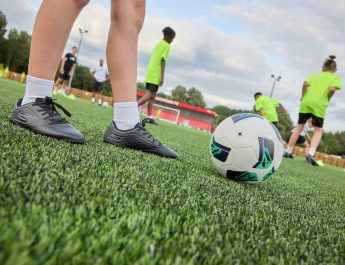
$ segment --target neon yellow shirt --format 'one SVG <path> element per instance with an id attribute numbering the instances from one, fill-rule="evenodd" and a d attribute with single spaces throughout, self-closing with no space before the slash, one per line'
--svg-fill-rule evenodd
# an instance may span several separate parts
<path id="1" fill-rule="evenodd" d="M 328 94 L 330 88 L 334 87 L 338 90 L 340 90 L 342 86 L 342 82 L 339 76 L 333 73 L 329 72 L 320 72 L 322 73 L 315 74 L 307 78 L 305 81 L 309 86 L 301 101 L 299 112 L 302 113 L 310 113 L 318 117 L 323 118 L 325 117 L 327 107 L 329 103 Z"/>
<path id="2" fill-rule="evenodd" d="M 147 70 L 145 82 L 148 83 L 154 84 L 159 86 L 162 77 L 161 74 L 161 61 L 163 60 L 166 62 L 168 58 L 170 48 L 170 44 L 166 41 L 163 38 L 156 46 L 150 59 Z"/>
<path id="3" fill-rule="evenodd" d="M 256 101 L 256 110 L 258 111 L 261 109 L 263 109 L 264 113 L 264 117 L 268 120 L 272 122 L 278 122 L 278 115 L 276 110 L 276 106 L 280 104 L 279 100 L 270 98 L 262 95 Z"/>

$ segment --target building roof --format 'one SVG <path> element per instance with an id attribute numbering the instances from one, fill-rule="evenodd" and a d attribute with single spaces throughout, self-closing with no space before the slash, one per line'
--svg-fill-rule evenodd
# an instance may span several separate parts
<path id="1" fill-rule="evenodd" d="M 181 108 L 187 109 L 207 114 L 214 116 L 215 116 L 216 112 L 208 109 L 199 107 L 185 103 L 172 100 L 164 98 L 158 97 L 155 98 L 156 101 L 165 103 L 177 106 Z M 145 95 L 145 92 L 139 91 L 137 91 L 137 96 L 139 96 L 141 97 Z"/>

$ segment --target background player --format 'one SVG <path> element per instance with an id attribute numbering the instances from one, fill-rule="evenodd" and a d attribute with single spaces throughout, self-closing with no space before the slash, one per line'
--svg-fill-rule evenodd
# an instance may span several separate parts
<path id="1" fill-rule="evenodd" d="M 314 157 L 316 151 L 322 137 L 323 131 L 323 125 L 327 107 L 331 98 L 334 94 L 336 90 L 340 90 L 342 86 L 342 81 L 335 73 L 337 70 L 337 65 L 335 61 L 335 56 L 331 55 L 323 64 L 322 68 L 322 72 L 309 76 L 305 81 L 302 88 L 302 97 L 300 105 L 298 123 L 296 129 L 291 136 L 288 145 L 285 156 L 292 154 L 293 148 L 297 140 L 299 135 L 302 131 L 306 122 L 310 118 L 312 118 L 312 125 L 314 126 L 315 130 L 314 134 L 312 138 L 309 151 L 306 157 L 306 162 L 314 166 L 318 166 L 318 164 Z"/>
<path id="2" fill-rule="evenodd" d="M 170 49 L 170 45 L 173 41 L 176 35 L 175 31 L 171 27 L 167 27 L 163 29 L 163 38 L 155 47 L 149 62 L 147 69 L 146 78 L 145 80 L 147 92 L 143 97 L 139 99 L 138 104 L 139 107 L 147 102 L 148 102 L 147 111 L 147 118 L 143 121 L 146 122 L 156 124 L 152 117 L 153 103 L 157 92 L 160 86 L 164 85 L 164 76 L 165 68 L 169 53 Z"/>

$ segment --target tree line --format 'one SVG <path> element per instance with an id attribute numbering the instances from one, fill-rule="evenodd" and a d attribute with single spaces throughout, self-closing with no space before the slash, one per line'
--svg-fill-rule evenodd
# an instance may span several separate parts
<path id="1" fill-rule="evenodd" d="M 27 32 L 14 29 L 7 30 L 7 20 L 5 14 L 0 11 L 0 65 L 7 66 L 12 71 L 20 73 L 27 72 L 28 66 L 31 37 Z M 171 92 L 171 96 L 160 91 L 157 96 L 205 108 L 207 107 L 204 97 L 201 91 L 194 87 L 188 88 L 178 84 Z M 333 154 L 345 156 L 345 131 L 333 133 L 329 132 L 324 134 L 321 142 L 318 151 Z M 89 71 L 89 68 L 79 64 L 75 72 L 72 84 L 73 87 L 89 91 L 92 89 L 93 78 Z M 217 125 L 226 118 L 237 113 L 250 112 L 255 112 L 254 107 L 252 110 L 234 109 L 222 105 L 218 105 L 212 108 L 216 113 L 215 124 Z M 279 121 L 279 127 L 282 137 L 286 139 L 289 135 L 293 125 L 292 121 L 288 113 L 278 111 Z M 108 80 L 104 87 L 104 94 L 107 96 L 112 96 L 111 85 Z M 145 84 L 139 81 L 136 88 L 140 91 L 145 91 Z"/>

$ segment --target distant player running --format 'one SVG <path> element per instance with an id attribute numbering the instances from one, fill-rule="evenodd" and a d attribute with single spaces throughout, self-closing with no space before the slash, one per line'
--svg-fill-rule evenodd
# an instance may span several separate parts
<path id="1" fill-rule="evenodd" d="M 336 57 L 332 55 L 323 63 L 322 72 L 317 74 L 312 75 L 305 80 L 302 89 L 302 97 L 300 105 L 299 114 L 298 125 L 290 138 L 286 152 L 284 155 L 287 156 L 292 154 L 293 148 L 297 140 L 299 135 L 302 131 L 306 122 L 310 118 L 312 118 L 312 124 L 315 128 L 315 131 L 311 141 L 309 152 L 306 158 L 306 162 L 314 166 L 318 166 L 318 164 L 314 157 L 314 155 L 322 137 L 323 129 L 322 130 L 327 107 L 331 98 L 334 94 L 336 90 L 340 90 L 342 86 L 342 82 L 339 76 L 334 73 L 337 71 L 337 65 L 334 60 Z"/>
<path id="2" fill-rule="evenodd" d="M 71 53 L 66 53 L 60 64 L 60 72 L 54 86 L 54 95 L 57 95 L 57 91 L 60 89 L 64 89 L 65 90 L 67 86 L 71 76 L 72 76 L 76 67 L 76 55 L 78 51 L 78 48 L 74 46 L 72 49 Z"/>
<path id="3" fill-rule="evenodd" d="M 108 70 L 106 66 L 104 66 L 104 60 L 102 59 L 99 60 L 99 65 L 96 66 L 90 69 L 90 72 L 94 79 L 94 81 L 92 89 L 92 103 L 96 102 L 95 101 L 95 93 L 100 93 L 100 96 L 98 101 L 98 105 L 101 106 L 102 106 L 103 98 L 103 88 L 104 84 L 109 78 L 109 74 Z"/>
<path id="4" fill-rule="evenodd" d="M 137 102 L 139 107 L 147 102 L 148 102 L 147 118 L 143 121 L 146 122 L 156 124 L 152 117 L 153 103 L 157 92 L 160 86 L 164 85 L 164 76 L 165 68 L 169 53 L 170 49 L 170 45 L 173 41 L 176 35 L 175 31 L 171 27 L 167 27 L 163 29 L 163 39 L 156 46 L 154 50 L 148 65 L 145 82 L 146 84 L 147 93 Z"/>
<path id="5" fill-rule="evenodd" d="M 266 96 L 263 96 L 261 92 L 257 92 L 254 96 L 256 103 L 255 105 L 256 111 L 259 111 L 259 114 L 264 117 L 271 122 L 277 127 L 278 125 L 278 121 L 279 121 L 277 112 L 276 108 L 279 107 L 284 111 L 282 112 L 287 112 L 286 110 L 280 102 L 279 100 L 270 98 Z"/>
<path id="6" fill-rule="evenodd" d="M 305 155 L 308 155 L 311 139 L 309 135 L 309 132 L 314 131 L 314 127 L 312 125 L 312 120 L 310 117 L 304 126 L 303 130 L 298 137 L 296 143 L 298 145 L 305 147 Z M 289 158 L 294 158 L 293 154 L 288 154 L 286 151 L 284 154 L 284 157 Z M 287 142 L 289 142 L 292 134 L 296 129 L 297 128 L 294 128 L 289 136 L 287 140 Z"/>

